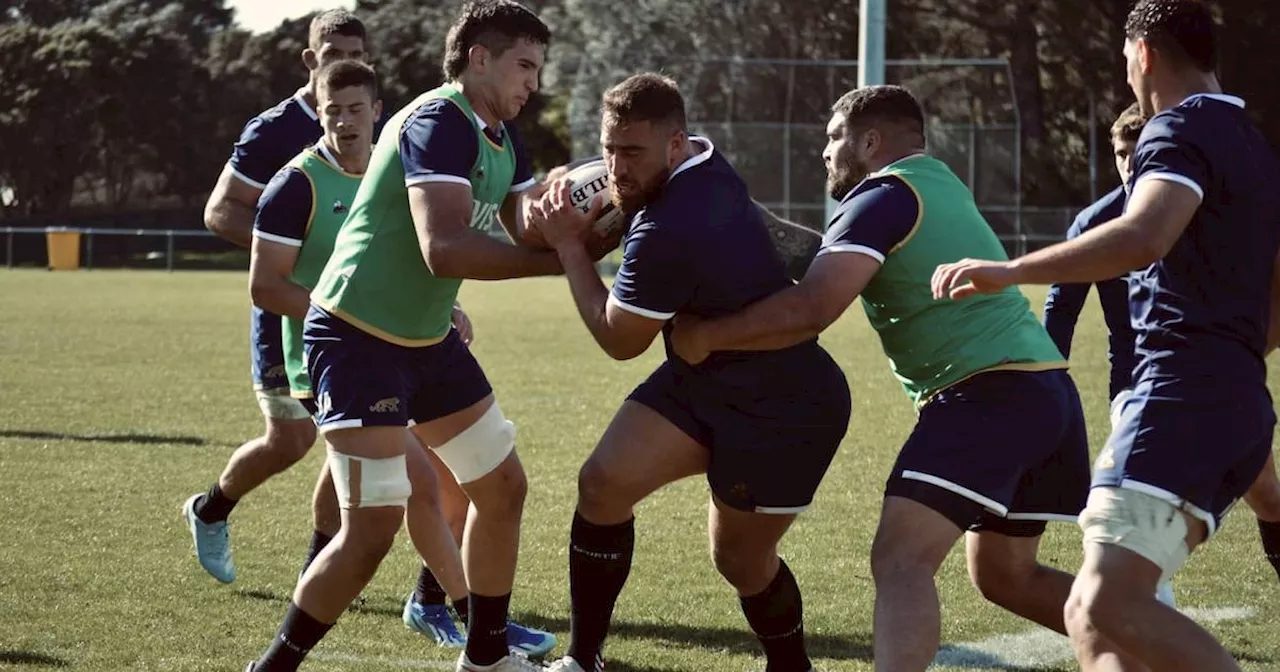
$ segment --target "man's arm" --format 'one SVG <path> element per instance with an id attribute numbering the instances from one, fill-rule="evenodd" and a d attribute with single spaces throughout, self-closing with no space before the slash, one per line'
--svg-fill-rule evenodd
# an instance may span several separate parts
<path id="1" fill-rule="evenodd" d="M 228 160 L 205 206 L 204 218 L 206 227 L 210 232 L 238 246 L 247 248 L 251 246 L 254 223 L 260 197 L 267 185 L 281 168 L 297 153 L 296 138 L 286 138 L 290 129 L 282 125 L 282 121 L 269 121 L 261 117 L 254 117 L 244 126 Z"/>
<path id="2" fill-rule="evenodd" d="M 598 274 L 590 255 L 580 242 L 557 248 L 579 315 L 598 344 L 609 356 L 617 360 L 629 360 L 644 353 L 661 331 L 668 319 L 655 316 L 647 316 L 626 310 L 613 300 Z"/>
<path id="3" fill-rule="evenodd" d="M 781 218 L 753 199 L 763 218 L 775 247 L 785 263 L 789 277 L 796 281 L 802 278 L 809 267 L 822 244 L 822 234 L 797 223 Z"/>
<path id="4" fill-rule="evenodd" d="M 641 222 L 630 238 L 612 292 L 606 289 L 594 265 L 594 259 L 583 240 L 603 209 L 603 200 L 594 201 L 585 215 L 572 206 L 568 181 L 558 180 L 534 208 L 534 215 L 549 244 L 555 248 L 564 268 L 579 315 L 600 347 L 614 359 L 625 360 L 638 356 L 647 350 L 667 322 L 686 301 L 690 284 L 683 261 L 685 250 L 654 222 Z"/>
<path id="5" fill-rule="evenodd" d="M 253 226 L 257 202 L 263 190 L 259 187 L 252 186 L 236 176 L 233 167 L 229 164 L 224 167 L 205 206 L 204 215 L 204 222 L 207 229 L 219 237 L 238 246 L 247 248 L 251 246 Z"/>
<path id="6" fill-rule="evenodd" d="M 270 312 L 299 319 L 304 319 L 310 303 L 308 291 L 290 279 L 308 228 L 313 200 L 313 188 L 309 179 L 297 169 L 286 167 L 277 173 L 266 186 L 260 199 L 254 224 L 250 264 L 250 294 L 255 305 Z"/>
<path id="7" fill-rule="evenodd" d="M 426 104 L 403 125 L 398 140 L 410 207 L 422 256 L 430 271 L 438 277 L 490 280 L 558 274 L 561 269 L 556 253 L 502 242 L 472 227 L 473 199 L 470 174 L 480 152 L 473 122 L 455 105 L 445 98 Z"/>
<path id="8" fill-rule="evenodd" d="M 559 274 L 563 270 L 554 251 L 533 249 L 498 241 L 485 233 L 471 228 L 472 196 L 470 185 L 437 182 L 413 185 L 408 188 L 408 198 L 422 255 L 430 271 L 437 277 L 494 280 Z"/>
<path id="9" fill-rule="evenodd" d="M 697 363 L 716 350 L 771 350 L 784 348 L 813 338 L 835 321 L 866 288 L 887 258 L 909 239 L 919 222 L 921 207 L 915 190 L 896 176 L 866 180 L 842 203 L 827 233 L 821 250 L 799 283 L 759 301 L 736 314 L 709 321 L 684 324 L 679 319 L 671 339 L 677 354 L 690 363 Z"/>
<path id="10" fill-rule="evenodd" d="M 1057 244 L 1009 262 L 967 260 L 941 266 L 934 272 L 934 295 L 957 299 L 976 293 L 994 292 L 1015 284 L 1050 284 L 1058 282 L 1100 282 L 1150 265 L 1165 257 L 1191 222 L 1201 202 L 1210 178 L 1209 167 L 1198 149 L 1177 134 L 1168 121 L 1151 121 L 1135 156 L 1135 182 L 1122 215 L 1072 240 Z"/>
<path id="11" fill-rule="evenodd" d="M 310 305 L 309 292 L 289 279 L 297 259 L 299 248 L 254 236 L 252 244 L 250 267 L 250 290 L 253 304 L 269 312 L 304 320 Z"/>
<path id="12" fill-rule="evenodd" d="M 1011 262 L 1019 280 L 1016 284 L 1051 284 L 1055 282 L 1096 282 L 1117 277 L 1133 270 L 1147 267 L 1166 256 L 1191 221 L 1201 201 L 1201 194 L 1182 183 L 1159 179 L 1146 179 L 1136 184 L 1124 214 L 1076 238 L 1027 255 Z"/>
<path id="13" fill-rule="evenodd" d="M 881 262 L 873 257 L 856 253 L 821 254 L 814 262 L 805 276 L 797 285 L 785 289 L 755 303 L 738 313 L 698 324 L 696 340 L 700 341 L 699 349 L 709 352 L 728 350 L 775 350 L 785 348 L 814 338 L 837 320 L 861 293 L 880 268 Z"/>

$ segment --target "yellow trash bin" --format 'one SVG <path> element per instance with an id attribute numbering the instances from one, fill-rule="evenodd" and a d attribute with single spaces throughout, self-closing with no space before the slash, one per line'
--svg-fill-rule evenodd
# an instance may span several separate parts
<path id="1" fill-rule="evenodd" d="M 46 228 L 48 260 L 48 269 L 53 270 L 75 270 L 79 268 L 80 262 L 80 231 L 62 228 Z"/>

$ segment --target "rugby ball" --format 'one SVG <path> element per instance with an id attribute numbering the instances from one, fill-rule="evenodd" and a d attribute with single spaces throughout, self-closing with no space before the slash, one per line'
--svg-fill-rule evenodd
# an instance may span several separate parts
<path id="1" fill-rule="evenodd" d="M 588 212 L 594 199 L 601 198 L 606 201 L 600 216 L 593 226 L 596 231 L 606 236 L 617 233 L 628 225 L 628 221 L 623 212 L 610 202 L 609 185 L 607 168 L 603 160 L 595 160 L 579 166 L 568 172 L 565 176 L 570 181 L 570 194 L 571 204 L 584 213 Z"/>

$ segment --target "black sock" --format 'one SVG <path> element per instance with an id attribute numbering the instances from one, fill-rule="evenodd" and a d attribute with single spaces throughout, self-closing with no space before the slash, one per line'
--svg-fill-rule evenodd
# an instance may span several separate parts
<path id="1" fill-rule="evenodd" d="M 468 631 L 466 650 L 467 660 L 476 665 L 492 665 L 508 655 L 507 628 L 510 593 L 500 596 L 488 596 L 478 595 L 473 592 L 470 596 Z"/>
<path id="2" fill-rule="evenodd" d="M 423 605 L 444 605 L 447 595 L 429 568 L 423 565 L 420 570 L 417 586 L 413 596 L 414 601 Z"/>
<path id="3" fill-rule="evenodd" d="M 203 523 L 210 524 L 225 521 L 236 505 L 238 501 L 226 498 L 216 481 L 208 492 L 197 500 L 193 508 L 196 515 Z"/>
<path id="4" fill-rule="evenodd" d="M 767 660 L 766 672 L 807 672 L 813 667 L 805 651 L 801 594 L 794 577 L 785 562 L 780 561 L 779 570 L 769 586 L 759 594 L 740 598 L 740 604 L 750 626 L 765 649 Z"/>
<path id="5" fill-rule="evenodd" d="M 332 537 L 318 530 L 313 530 L 313 534 L 311 538 L 306 558 L 302 570 L 303 574 L 332 539 Z"/>
<path id="6" fill-rule="evenodd" d="M 570 553 L 571 635 L 568 655 L 589 671 L 602 669 L 602 651 L 616 601 L 629 575 L 634 547 L 634 518 L 620 524 L 604 526 L 594 525 L 575 513 L 571 528 Z"/>
<path id="7" fill-rule="evenodd" d="M 270 647 L 255 664 L 254 672 L 292 672 L 297 670 L 311 649 L 322 639 L 332 626 L 318 621 L 301 610 L 291 601 L 283 621 Z"/>
<path id="8" fill-rule="evenodd" d="M 1280 578 L 1280 522 L 1269 522 L 1258 519 L 1258 526 L 1264 552 L 1268 561 L 1273 567 Z"/>
<path id="9" fill-rule="evenodd" d="M 469 613 L 470 615 L 469 601 L 470 597 L 469 596 L 460 599 L 451 601 L 454 611 L 462 625 L 464 630 L 467 630 L 469 626 Z"/>

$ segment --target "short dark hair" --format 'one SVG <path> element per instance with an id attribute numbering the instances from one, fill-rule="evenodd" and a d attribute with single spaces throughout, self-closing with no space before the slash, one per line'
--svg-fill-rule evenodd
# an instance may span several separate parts
<path id="1" fill-rule="evenodd" d="M 534 12 L 514 0 L 471 0 L 463 6 L 461 14 L 451 27 L 447 35 L 443 63 L 444 74 L 448 80 L 456 80 L 466 68 L 469 49 L 477 44 L 486 48 L 496 57 L 500 56 L 522 39 L 544 46 L 550 42 L 550 30 Z"/>
<path id="2" fill-rule="evenodd" d="M 366 29 L 362 21 L 347 9 L 334 9 L 321 12 L 312 19 L 309 29 L 308 46 L 314 50 L 318 50 L 325 38 L 334 35 L 359 38 L 366 41 Z"/>
<path id="3" fill-rule="evenodd" d="M 840 97 L 832 106 L 832 112 L 844 115 L 846 126 L 852 129 L 865 128 L 888 122 L 899 124 L 923 136 L 924 132 L 924 115 L 920 104 L 908 90 L 900 86 L 892 85 L 874 85 L 851 90 Z"/>
<path id="4" fill-rule="evenodd" d="M 640 73 L 632 76 L 612 87 L 604 93 L 602 103 L 602 115 L 624 123 L 645 122 L 668 124 L 681 131 L 685 131 L 687 123 L 684 99 L 675 81 L 668 77 L 654 73 Z"/>
<path id="5" fill-rule="evenodd" d="M 1140 109 L 1139 105 L 1135 102 L 1125 109 L 1117 118 L 1111 128 L 1111 135 L 1113 140 L 1118 140 L 1122 142 L 1132 142 L 1136 143 L 1139 139 L 1146 121 Z"/>
<path id="6" fill-rule="evenodd" d="M 1126 37 L 1131 40 L 1143 39 L 1155 50 L 1171 58 L 1175 61 L 1193 66 L 1201 72 L 1213 72 L 1217 66 L 1216 30 L 1214 21 L 1209 7 L 1199 0 L 1139 0 L 1129 14 L 1125 25 Z"/>
<path id="7" fill-rule="evenodd" d="M 348 59 L 344 59 L 324 66 L 317 75 L 317 86 L 332 91 L 353 87 L 364 87 L 370 94 L 372 100 L 377 100 L 379 87 L 376 73 L 372 67 L 362 62 Z"/>

